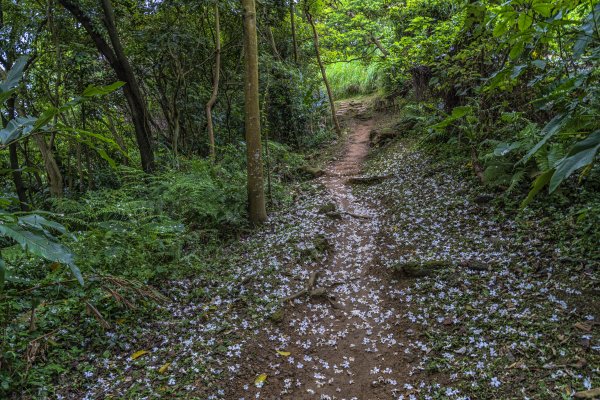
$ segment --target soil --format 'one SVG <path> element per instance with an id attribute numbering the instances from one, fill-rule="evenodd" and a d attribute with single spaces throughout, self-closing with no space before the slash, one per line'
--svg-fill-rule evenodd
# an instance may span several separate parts
<path id="1" fill-rule="evenodd" d="M 402 313 L 394 306 L 390 295 L 399 290 L 398 282 L 391 282 L 373 273 L 373 264 L 380 247 L 376 244 L 381 224 L 376 211 L 367 204 L 357 201 L 347 180 L 361 172 L 362 165 L 369 153 L 369 136 L 374 124 L 373 119 L 361 118 L 364 113 L 363 105 L 342 104 L 338 112 L 350 125 L 351 132 L 342 156 L 328 167 L 324 176 L 319 179 L 334 200 L 336 210 L 342 217 L 329 236 L 333 239 L 333 254 L 320 270 L 316 287 L 325 289 L 325 296 L 304 296 L 285 306 L 283 319 L 275 330 L 288 340 L 289 345 L 277 350 L 270 339 L 258 337 L 245 356 L 245 370 L 235 380 L 230 398 L 303 399 L 327 398 L 336 399 L 388 399 L 399 376 L 406 374 L 406 365 L 411 361 L 409 356 L 403 357 L 398 345 L 404 335 L 414 335 L 412 331 L 405 332 L 399 318 Z M 253 383 L 260 372 L 266 374 L 267 378 L 263 385 Z M 275 350 L 282 351 L 290 355 L 282 355 Z M 348 115 L 359 117 L 348 119 Z"/>

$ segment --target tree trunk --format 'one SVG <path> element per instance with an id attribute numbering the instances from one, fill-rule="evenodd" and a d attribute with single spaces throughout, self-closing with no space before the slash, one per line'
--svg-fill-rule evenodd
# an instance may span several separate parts
<path id="1" fill-rule="evenodd" d="M 322 62 L 319 47 L 319 37 L 311 14 L 307 10 L 305 13 L 308 21 L 312 29 L 313 35 L 313 40 L 318 64 L 320 68 L 323 80 L 327 91 L 331 109 L 332 119 L 337 136 L 341 136 L 342 132 L 337 118 L 334 99 L 332 91 L 326 75 L 326 71 L 324 66 Z"/>
<path id="2" fill-rule="evenodd" d="M 58 0 L 75 18 L 86 30 L 100 52 L 108 61 L 119 79 L 126 82 L 123 91 L 130 110 L 135 130 L 136 140 L 141 158 L 142 167 L 145 172 L 152 172 L 155 167 L 151 138 L 151 133 L 145 101 L 132 68 L 125 54 L 118 36 L 115 24 L 113 9 L 110 0 L 101 0 L 104 16 L 103 21 L 111 42 L 112 48 L 104 38 L 102 34 L 96 31 L 95 25 L 88 15 L 84 13 L 77 3 L 72 0 Z"/>
<path id="3" fill-rule="evenodd" d="M 274 36 L 272 30 L 271 26 L 267 27 L 267 34 L 273 51 L 273 55 L 277 61 L 282 61 L 282 59 L 277 48 Z"/>
<path id="4" fill-rule="evenodd" d="M 30 208 L 27 203 L 27 198 L 25 186 L 23 181 L 18 158 L 17 145 L 16 143 L 11 143 L 9 147 L 10 167 L 12 171 L 12 175 L 15 188 L 20 205 L 21 211 L 26 211 Z"/>
<path id="5" fill-rule="evenodd" d="M 9 146 L 9 160 L 12 173 L 13 182 L 15 186 L 15 190 L 20 203 L 20 207 L 23 212 L 28 210 L 26 190 L 23 181 L 19 163 L 17 143 L 11 143 Z M 15 117 L 15 97 L 10 97 L 7 102 L 8 114 L 8 120 L 5 120 L 3 116 L 2 118 L 3 125 L 5 126 Z"/>
<path id="6" fill-rule="evenodd" d="M 220 35 L 220 24 L 218 4 L 215 4 L 215 66 L 213 78 L 213 85 L 211 97 L 206 105 L 207 128 L 209 140 L 210 154 L 210 158 L 214 163 L 216 155 L 215 148 L 215 142 L 212 115 L 212 109 L 217 99 L 220 75 L 221 48 Z"/>
<path id="7" fill-rule="evenodd" d="M 261 147 L 259 97 L 258 54 L 255 4 L 255 0 L 242 0 L 243 12 L 245 65 L 245 102 L 244 106 L 245 116 L 245 131 L 247 151 L 249 218 L 251 223 L 256 224 L 263 223 L 267 218 L 265 203 Z"/>
<path id="8" fill-rule="evenodd" d="M 40 150 L 44 163 L 47 175 L 51 197 L 61 197 L 63 193 L 63 185 L 62 176 L 57 163 L 51 149 L 46 142 L 44 136 L 38 134 L 34 135 L 34 139 Z"/>
<path id="9" fill-rule="evenodd" d="M 375 46 L 382 52 L 383 56 L 383 58 L 387 58 L 389 56 L 389 52 L 383 46 L 380 41 L 375 35 L 371 34 L 370 37 L 370 39 Z"/>
<path id="10" fill-rule="evenodd" d="M 298 61 L 298 56 L 297 41 L 295 24 L 295 20 L 294 1 L 296 0 L 289 0 L 290 19 L 291 23 L 291 32 L 292 36 L 293 50 L 294 61 L 297 65 Z"/>

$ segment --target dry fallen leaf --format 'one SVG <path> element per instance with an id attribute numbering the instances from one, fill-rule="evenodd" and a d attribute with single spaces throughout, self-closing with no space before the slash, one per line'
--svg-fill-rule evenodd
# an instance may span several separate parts
<path id="1" fill-rule="evenodd" d="M 591 325 L 588 324 L 583 322 L 579 322 L 575 324 L 574 327 L 582 331 L 587 332 L 591 332 L 592 328 Z"/>
<path id="2" fill-rule="evenodd" d="M 588 399 L 593 399 L 599 397 L 600 397 L 600 387 L 592 389 L 575 393 L 574 396 L 575 398 Z"/>
<path id="3" fill-rule="evenodd" d="M 285 351 L 277 350 L 277 353 L 282 356 L 286 356 L 286 357 L 291 355 L 291 353 L 287 351 Z"/>
<path id="4" fill-rule="evenodd" d="M 255 386 L 260 387 L 258 388 L 262 387 L 267 378 L 267 374 L 266 373 L 262 373 L 256 378 L 254 382 Z"/>
<path id="5" fill-rule="evenodd" d="M 131 359 L 134 360 L 144 355 L 149 353 L 149 351 L 143 350 L 139 350 L 141 351 L 137 351 L 131 355 Z"/>
<path id="6" fill-rule="evenodd" d="M 579 369 L 583 368 L 587 365 L 587 361 L 583 358 L 578 358 L 572 363 L 568 365 L 571 366 L 575 368 L 579 368 Z"/>
<path id="7" fill-rule="evenodd" d="M 167 371 L 171 364 L 172 363 L 168 362 L 161 366 L 158 371 L 160 374 L 164 374 Z"/>

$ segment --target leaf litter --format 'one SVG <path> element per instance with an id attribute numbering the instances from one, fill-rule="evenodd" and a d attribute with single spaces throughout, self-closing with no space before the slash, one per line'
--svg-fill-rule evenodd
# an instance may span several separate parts
<path id="1" fill-rule="evenodd" d="M 344 157 L 333 163 L 324 177 L 295 189 L 295 206 L 273 214 L 265 227 L 231 248 L 224 264 L 197 279 L 170 282 L 162 291 L 173 301 L 164 309 L 169 317 L 107 332 L 112 348 L 110 354 L 88 354 L 82 363 L 93 366 L 95 372 L 74 378 L 79 385 L 66 386 L 57 398 L 159 398 L 163 396 L 205 399 L 412 399 L 557 398 L 563 396 L 584 397 L 600 388 L 600 341 L 598 331 L 598 301 L 588 293 L 598 282 L 598 271 L 560 264 L 560 250 L 547 247 L 534 230 L 523 236 L 517 223 L 489 204 L 483 207 L 473 200 L 478 187 L 452 166 L 443 168 L 416 148 L 410 139 L 402 139 L 379 152 L 362 172 L 367 176 L 386 176 L 368 184 L 351 187 L 347 178 L 357 175 L 368 150 L 368 136 L 372 121 L 357 122 Z M 280 301 L 302 290 L 317 270 L 319 295 L 298 296 L 282 306 Z M 135 348 L 152 349 L 136 364 L 130 356 Z M 337 214 L 318 212 L 334 204 Z"/>

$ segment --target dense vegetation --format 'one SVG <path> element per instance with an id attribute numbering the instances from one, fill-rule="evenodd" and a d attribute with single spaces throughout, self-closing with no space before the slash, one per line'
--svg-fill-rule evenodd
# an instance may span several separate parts
<path id="1" fill-rule="evenodd" d="M 419 145 L 441 157 L 468 164 L 484 191 L 517 219 L 533 215 L 556 230 L 555 238 L 572 241 L 565 256 L 599 261 L 600 175 L 596 163 L 600 146 L 600 2 L 593 0 L 512 0 L 506 1 L 418 0 L 264 1 L 257 4 L 254 29 L 254 1 L 28 0 L 0 0 L 0 187 L 0 398 L 43 398 L 70 363 L 85 351 L 84 344 L 101 347 L 106 338 L 102 330 L 140 318 L 152 318 L 158 304 L 168 301 L 156 287 L 171 279 L 209 274 L 227 258 L 226 248 L 265 220 L 264 213 L 285 208 L 295 200 L 289 185 L 310 177 L 326 152 L 322 150 L 342 134 L 335 112 L 335 100 L 374 94 L 375 109 L 398 117 L 397 129 L 408 131 L 419 124 Z M 252 47 L 252 32 L 257 32 L 257 50 Z M 256 71 L 260 86 L 252 88 Z"/>

